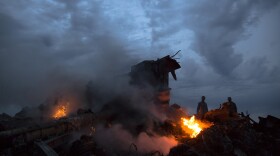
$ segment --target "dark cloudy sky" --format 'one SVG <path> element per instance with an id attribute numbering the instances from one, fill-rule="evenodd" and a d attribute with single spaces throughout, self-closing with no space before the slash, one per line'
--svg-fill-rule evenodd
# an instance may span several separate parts
<path id="1" fill-rule="evenodd" d="M 155 59 L 169 54 L 173 54 L 178 50 L 183 50 L 178 56 L 182 68 L 177 71 L 178 82 L 172 81 L 172 101 L 182 105 L 188 109 L 189 113 L 193 113 L 201 95 L 205 95 L 209 108 L 216 108 L 230 95 L 236 103 L 239 110 L 245 112 L 246 110 L 254 116 L 271 114 L 280 117 L 280 15 L 280 5 L 278 0 L 218 0 L 214 1 L 206 0 L 164 0 L 160 1 L 140 0 L 123 1 L 79 0 L 19 0 L 15 1 L 7 0 L 0 0 L 0 112 L 13 114 L 26 105 L 34 106 L 39 104 L 52 94 L 62 90 L 78 90 L 90 80 L 108 80 L 129 72 L 130 66 L 144 59 Z"/>

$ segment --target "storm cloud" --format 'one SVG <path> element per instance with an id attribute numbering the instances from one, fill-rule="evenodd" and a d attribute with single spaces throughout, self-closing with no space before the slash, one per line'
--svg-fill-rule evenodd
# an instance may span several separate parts
<path id="1" fill-rule="evenodd" d="M 27 106 L 37 105 L 53 94 L 65 91 L 79 92 L 86 85 L 89 80 L 95 80 L 101 83 L 110 77 L 123 74 L 129 71 L 129 68 L 132 64 L 130 57 L 127 53 L 126 44 L 120 36 L 116 33 L 117 27 L 111 28 L 112 24 L 107 16 L 102 11 L 99 2 L 93 3 L 82 9 L 83 2 L 78 3 L 74 1 L 61 2 L 57 1 L 49 2 L 34 2 L 14 4 L 8 1 L 2 1 L 1 10 L 1 24 L 0 29 L 1 35 L 1 61 L 1 92 L 0 96 L 2 109 L 15 105 L 29 105 Z"/>
<path id="2" fill-rule="evenodd" d="M 144 59 L 155 59 L 174 52 L 180 49 L 183 51 L 178 55 L 182 68 L 178 72 L 178 82 L 172 82 L 172 100 L 186 107 L 192 113 L 200 96 L 205 95 L 211 108 L 215 108 L 230 95 L 239 106 L 241 112 L 247 110 L 256 115 L 271 114 L 279 116 L 279 99 L 276 93 L 280 91 L 279 74 L 280 64 L 274 60 L 279 60 L 279 31 L 275 25 L 279 25 L 279 2 L 275 0 L 260 0 L 232 1 L 220 0 L 215 2 L 203 0 L 189 1 L 133 1 L 129 2 L 73 0 L 69 1 L 56 0 L 44 1 L 15 1 L 2 0 L 0 6 L 0 111 L 13 114 L 26 105 L 34 106 L 39 104 L 51 95 L 66 91 L 78 94 L 90 80 L 111 86 L 115 85 L 114 78 L 128 73 L 131 65 L 135 64 Z M 269 34 L 265 38 L 260 34 Z"/>

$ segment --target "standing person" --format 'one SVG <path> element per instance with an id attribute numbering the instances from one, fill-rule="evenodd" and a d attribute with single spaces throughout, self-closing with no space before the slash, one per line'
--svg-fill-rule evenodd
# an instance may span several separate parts
<path id="1" fill-rule="evenodd" d="M 233 102 L 231 97 L 228 97 L 228 101 L 230 108 L 231 112 L 233 113 L 237 113 L 237 107 L 235 103 Z"/>
<path id="2" fill-rule="evenodd" d="M 201 102 L 198 103 L 197 110 L 197 117 L 201 119 L 203 119 L 206 112 L 207 114 L 208 110 L 207 103 L 205 101 L 205 96 L 202 96 L 201 98 Z"/>
<path id="3" fill-rule="evenodd" d="M 230 116 L 235 116 L 237 113 L 237 107 L 235 103 L 233 102 L 231 97 L 226 98 L 228 99 L 228 101 L 222 104 L 221 110 L 222 109 L 227 110 Z"/>

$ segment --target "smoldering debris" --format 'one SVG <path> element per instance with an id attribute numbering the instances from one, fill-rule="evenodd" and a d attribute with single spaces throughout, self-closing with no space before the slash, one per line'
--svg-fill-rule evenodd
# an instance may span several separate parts
<path id="1" fill-rule="evenodd" d="M 109 152 L 113 153 L 117 153 L 128 152 L 128 146 L 129 148 L 132 143 L 137 147 L 137 152 L 143 154 L 155 151 L 159 151 L 165 155 L 167 155 L 169 151 L 170 148 L 176 146 L 177 142 L 174 137 L 169 136 L 160 136 L 156 134 L 155 133 L 154 135 L 152 131 L 148 132 L 142 132 L 138 135 L 137 136 L 133 136 L 130 132 L 123 128 L 122 125 L 114 125 L 109 129 L 107 129 L 103 127 L 97 127 L 96 132 L 94 136 L 97 143 L 103 147 L 109 150 Z"/>
<path id="2" fill-rule="evenodd" d="M 225 122 L 220 122 L 215 124 L 211 127 L 205 130 L 194 139 L 186 140 L 179 145 L 175 147 L 170 150 L 169 156 L 186 155 L 260 155 L 264 156 L 273 155 L 277 155 L 280 151 L 278 147 L 280 147 L 280 119 L 270 116 L 268 116 L 265 118 L 260 117 L 260 122 L 251 124 L 248 117 L 244 117 L 237 120 L 233 120 Z M 264 124 L 263 121 L 264 121 L 270 124 Z"/>

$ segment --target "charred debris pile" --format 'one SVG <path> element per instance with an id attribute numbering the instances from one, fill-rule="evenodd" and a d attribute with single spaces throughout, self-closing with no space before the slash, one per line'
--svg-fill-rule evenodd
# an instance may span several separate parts
<path id="1" fill-rule="evenodd" d="M 26 107 L 12 117 L 4 113 L 0 115 L 0 155 L 76 155 L 117 156 L 121 155 L 136 156 L 156 156 L 167 155 L 171 156 L 206 155 L 231 155 L 244 156 L 249 155 L 278 155 L 280 151 L 280 119 L 269 115 L 265 118 L 259 117 L 258 123 L 242 113 L 233 112 L 227 107 L 217 109 L 208 111 L 203 117 L 194 115 L 192 116 L 188 115 L 180 105 L 176 104 L 169 105 L 170 101 L 169 73 L 171 73 L 173 78 L 177 80 L 175 70 L 181 68 L 178 62 L 173 58 L 176 54 L 172 56 L 166 56 L 157 60 L 149 60 L 138 63 L 131 68 L 129 85 L 133 87 L 129 91 L 117 96 L 109 96 L 105 93 L 96 89 L 96 85 L 89 83 L 85 93 L 85 100 L 87 104 L 76 107 L 72 107 L 70 102 L 61 97 L 55 98 L 44 103 L 37 107 L 31 108 Z M 91 110 L 92 106 L 102 103 L 100 109 L 94 112 Z"/>
<path id="2" fill-rule="evenodd" d="M 219 122 L 215 122 L 210 128 L 206 129 L 199 134 L 196 138 L 192 139 L 187 139 L 183 141 L 177 146 L 170 150 L 169 156 L 174 156 L 181 155 L 179 156 L 198 155 L 225 155 L 248 156 L 252 155 L 257 156 L 261 156 L 278 155 L 280 151 L 280 119 L 279 119 L 269 115 L 265 118 L 260 117 L 260 123 L 251 123 L 249 117 L 240 116 L 240 117 L 234 119 L 230 119 L 226 121 Z"/>

